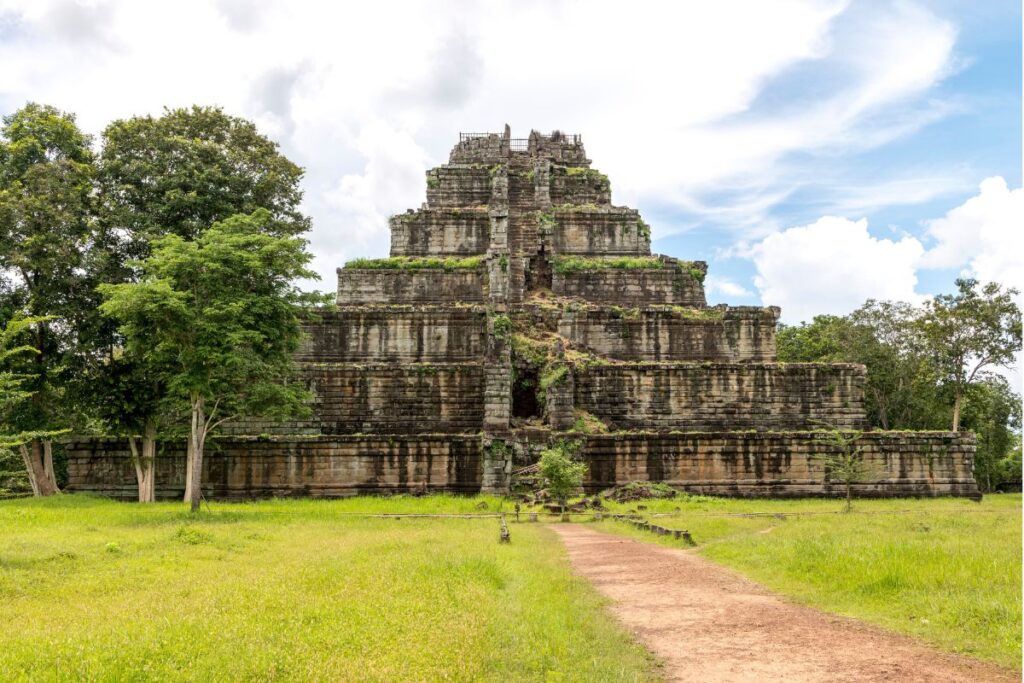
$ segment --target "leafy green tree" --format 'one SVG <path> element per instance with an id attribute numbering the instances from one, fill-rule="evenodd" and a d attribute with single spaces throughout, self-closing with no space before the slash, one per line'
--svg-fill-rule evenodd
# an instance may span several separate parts
<path id="1" fill-rule="evenodd" d="M 270 236 L 295 236 L 309 229 L 309 219 L 300 212 L 302 169 L 280 154 L 277 144 L 260 134 L 252 122 L 227 115 L 220 108 L 196 107 L 166 110 L 161 117 L 137 117 L 113 122 L 103 132 L 103 149 L 98 161 L 99 221 L 98 257 L 93 261 L 98 283 L 136 282 L 142 276 L 135 265 L 149 256 L 155 239 L 172 234 L 186 240 L 197 240 L 215 223 L 262 210 L 260 226 Z M 176 411 L 167 409 L 175 397 L 167 395 L 168 385 L 159 379 L 167 372 L 153 367 L 154 357 L 123 351 L 124 340 L 98 324 L 93 327 L 108 340 L 109 355 L 93 359 L 88 390 L 107 392 L 89 402 L 113 407 L 100 415 L 106 430 L 125 435 L 135 457 L 141 492 L 153 488 L 152 472 L 145 465 L 153 462 L 156 429 L 164 429 Z M 191 482 L 193 457 L 189 455 L 188 478 Z"/>
<path id="2" fill-rule="evenodd" d="M 145 359 L 157 372 L 171 395 L 187 399 L 190 411 L 189 444 L 192 473 L 187 492 L 193 512 L 200 506 L 203 455 L 207 438 L 222 422 L 247 416 L 280 417 L 307 411 L 308 392 L 295 380 L 293 354 L 301 340 L 300 315 L 304 307 L 322 301 L 322 296 L 301 293 L 294 283 L 296 279 L 317 277 L 306 267 L 311 258 L 304 240 L 293 236 L 274 236 L 268 227 L 276 220 L 267 209 L 260 209 L 249 215 L 237 215 L 215 224 L 191 241 L 173 233 L 153 240 L 151 256 L 142 263 L 140 281 L 102 286 L 104 312 L 120 322 L 129 352 Z"/>
<path id="3" fill-rule="evenodd" d="M 796 326 L 780 325 L 777 335 L 777 356 L 780 362 L 837 362 L 846 361 L 846 355 L 842 341 L 844 336 L 843 328 L 847 325 L 847 321 L 840 316 L 828 315 L 818 315 L 809 323 L 804 322 Z"/>
<path id="4" fill-rule="evenodd" d="M 160 375 L 146 359 L 131 351 L 121 348 L 93 369 L 82 389 L 83 400 L 92 406 L 92 415 L 99 423 L 98 427 L 104 434 L 120 436 L 127 441 L 136 476 L 139 503 L 155 502 L 155 471 L 158 433 L 171 419 L 182 414 L 171 403 Z"/>
<path id="5" fill-rule="evenodd" d="M 977 448 L 974 460 L 974 476 L 982 492 L 993 492 L 1004 482 L 1019 481 L 1021 410 L 1021 397 L 1013 391 L 1006 379 L 999 375 L 987 374 L 977 382 L 967 387 L 963 402 L 962 427 L 975 433 L 977 437 Z"/>
<path id="6" fill-rule="evenodd" d="M 38 350 L 23 341 L 32 336 L 33 328 L 49 321 L 43 318 L 16 317 L 0 328 L 0 427 L 0 461 L 10 462 L 13 449 L 18 449 L 21 455 L 26 481 L 35 495 L 49 495 L 59 492 L 54 482 L 53 471 L 46 472 L 44 462 L 37 458 L 33 458 L 27 444 L 58 435 L 62 431 L 10 431 L 8 425 L 16 424 L 17 420 L 12 418 L 21 406 L 30 401 L 33 395 L 34 378 L 31 373 L 35 366 L 19 362 L 26 357 L 38 355 Z M 17 483 L 12 488 L 7 485 L 7 481 L 18 482 L 22 478 L 13 472 L 1 472 L 0 489 L 17 488 Z"/>
<path id="7" fill-rule="evenodd" d="M 36 490 L 42 496 L 58 491 L 53 462 L 52 440 L 44 435 L 67 426 L 70 422 L 66 391 L 78 346 L 81 323 L 91 306 L 91 287 L 84 273 L 85 256 L 93 239 L 92 204 L 94 169 L 89 137 L 76 128 L 74 116 L 49 106 L 32 103 L 4 118 L 0 136 L 0 290 L 7 299 L 5 307 L 39 321 L 32 326 L 33 370 L 24 374 L 30 378 L 30 398 L 9 418 L 16 421 L 19 429 L 40 434 L 27 445 L 32 469 L 40 469 Z"/>
<path id="8" fill-rule="evenodd" d="M 999 283 L 989 283 L 982 286 L 974 279 L 956 279 L 958 293 L 951 295 L 939 295 L 927 302 L 924 313 L 919 322 L 920 331 L 940 371 L 944 384 L 949 387 L 953 398 L 952 413 L 952 431 L 960 431 L 962 406 L 965 394 L 972 385 L 981 379 L 986 368 L 1011 366 L 1021 349 L 1022 338 L 1021 313 L 1013 298 L 1019 292 L 1011 288 L 1004 291 Z"/>
<path id="9" fill-rule="evenodd" d="M 811 323 L 793 327 L 782 327 L 778 334 L 778 359 L 784 362 L 845 362 L 860 363 L 866 366 L 865 407 L 869 423 L 873 428 L 890 429 L 933 429 L 939 426 L 943 400 L 938 389 L 938 370 L 914 324 L 921 311 L 907 304 L 870 300 L 849 316 L 816 316 Z"/>
<path id="10" fill-rule="evenodd" d="M 102 222 L 106 228 L 125 236 L 125 251 L 132 258 L 146 258 L 150 240 L 169 233 L 193 241 L 215 223 L 237 214 L 250 214 L 259 209 L 266 210 L 265 230 L 276 235 L 298 235 L 310 229 L 309 219 L 300 212 L 302 193 L 299 185 L 303 171 L 279 152 L 277 144 L 260 134 L 252 122 L 227 115 L 219 108 L 197 106 L 166 110 L 161 117 L 136 117 L 111 123 L 104 131 L 98 174 Z"/>
<path id="11" fill-rule="evenodd" d="M 864 364 L 868 369 L 865 387 L 865 405 L 871 425 L 883 429 L 934 429 L 942 424 L 942 398 L 939 388 L 939 371 L 915 326 L 922 310 L 906 303 L 869 300 L 846 318 L 850 331 L 845 340 L 850 360 Z"/>
<path id="12" fill-rule="evenodd" d="M 565 515 L 567 499 L 581 487 L 583 479 L 587 471 L 587 466 L 573 458 L 573 454 L 578 447 L 577 444 L 562 442 L 541 452 L 539 462 L 539 473 L 549 495 L 560 503 L 563 510 L 563 520 Z"/>

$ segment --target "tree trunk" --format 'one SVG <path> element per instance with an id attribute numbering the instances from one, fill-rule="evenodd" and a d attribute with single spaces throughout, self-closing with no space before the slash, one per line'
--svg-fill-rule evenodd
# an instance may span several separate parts
<path id="1" fill-rule="evenodd" d="M 191 487 L 189 493 L 190 508 L 193 513 L 199 511 L 201 500 L 202 465 L 206 425 L 203 395 L 193 395 L 192 400 L 191 430 L 192 468 Z"/>
<path id="2" fill-rule="evenodd" d="M 136 475 L 138 491 L 138 498 L 139 502 L 144 502 L 144 481 L 145 475 L 143 469 L 138 445 L 135 436 L 128 435 L 127 438 L 132 460 Z"/>
<path id="3" fill-rule="evenodd" d="M 39 486 L 37 481 L 36 474 L 28 448 L 23 444 L 19 444 L 19 452 L 21 453 L 28 477 L 31 488 L 34 496 L 40 496 Z"/>
<path id="4" fill-rule="evenodd" d="M 147 422 L 145 428 L 144 435 L 137 440 L 141 443 L 141 450 L 135 437 L 129 436 L 128 440 L 136 473 L 138 489 L 138 501 L 142 503 L 155 502 L 155 437 L 156 431 L 155 424 Z"/>
<path id="5" fill-rule="evenodd" d="M 847 481 L 846 486 L 846 503 L 845 512 L 849 513 L 852 509 L 852 482 Z"/>
<path id="6" fill-rule="evenodd" d="M 20 447 L 32 487 L 35 496 L 50 496 L 59 493 L 53 474 L 52 455 L 52 446 L 47 448 L 42 440 L 35 439 L 30 442 L 29 448 L 24 445 Z"/>
<path id="7" fill-rule="evenodd" d="M 955 396 L 953 409 L 952 432 L 958 432 L 960 425 L 961 408 L 962 396 L 960 390 L 957 390 Z"/>
<path id="8" fill-rule="evenodd" d="M 142 458 L 144 478 L 143 486 L 140 490 L 140 502 L 155 502 L 155 489 L 156 427 L 156 423 L 150 420 L 145 423 L 142 441 Z M 145 498 L 142 497 L 142 490 L 145 490 Z"/>
<path id="9" fill-rule="evenodd" d="M 190 502 L 192 486 L 193 460 L 193 451 L 191 433 L 191 431 L 187 439 L 186 450 L 186 475 L 184 492 L 183 497 L 183 502 Z"/>
<path id="10" fill-rule="evenodd" d="M 42 440 L 43 454 L 43 466 L 45 475 L 56 493 L 60 493 L 59 487 L 57 486 L 53 460 L 52 440 L 48 439 Z"/>

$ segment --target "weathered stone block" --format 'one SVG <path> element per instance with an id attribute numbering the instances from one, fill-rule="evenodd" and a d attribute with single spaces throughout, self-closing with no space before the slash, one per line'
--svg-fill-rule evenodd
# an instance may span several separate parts
<path id="1" fill-rule="evenodd" d="M 296 359 L 305 362 L 357 362 L 390 361 L 420 363 L 425 362 L 458 362 L 480 360 L 487 348 L 486 311 L 483 307 L 455 306 L 447 307 L 431 306 L 417 307 L 398 305 L 348 308 L 320 313 L 318 321 L 304 324 L 305 338 Z"/>
<path id="2" fill-rule="evenodd" d="M 338 305 L 382 304 L 457 303 L 483 303 L 486 299 L 486 278 L 482 266 L 478 269 L 462 269 L 450 271 L 439 269 L 419 269 L 415 270 L 338 268 Z"/>
<path id="3" fill-rule="evenodd" d="M 632 209 L 616 207 L 599 208 L 595 207 L 554 208 L 549 214 L 541 214 L 541 229 L 547 227 L 549 231 L 544 238 L 551 254 L 607 255 L 650 255 L 650 240 L 649 229 L 640 219 L 639 213 Z M 552 220 L 552 224 L 545 224 L 545 220 Z"/>
<path id="4" fill-rule="evenodd" d="M 659 481 L 695 493 L 707 495 L 784 497 L 845 495 L 845 485 L 828 478 L 822 455 L 837 450 L 821 432 L 779 432 L 761 433 L 718 431 L 688 434 L 624 434 L 587 436 L 582 456 L 588 465 L 587 491 L 596 491 L 634 481 Z M 858 445 L 868 466 L 868 477 L 853 486 L 857 496 L 975 496 L 979 494 L 972 472 L 975 447 L 974 435 L 944 432 L 866 432 Z"/>
<path id="5" fill-rule="evenodd" d="M 561 273 L 556 270 L 553 274 L 552 291 L 558 296 L 575 297 L 591 302 L 632 307 L 640 307 L 658 304 L 668 304 L 691 307 L 705 307 L 706 303 L 702 279 L 704 275 L 696 276 L 696 271 L 703 273 L 707 265 L 695 261 L 694 273 L 682 268 L 605 268 Z M 704 270 L 700 270 L 699 265 L 704 265 Z"/>
<path id="6" fill-rule="evenodd" d="M 486 206 L 467 208 L 429 209 L 393 216 L 389 222 L 391 237 L 391 256 L 442 256 L 484 254 L 490 246 L 490 228 L 491 220 Z"/>
<path id="7" fill-rule="evenodd" d="M 708 309 L 677 309 L 668 307 L 629 309 L 618 307 L 584 307 L 564 311 L 558 323 L 559 334 L 598 355 L 621 360 L 652 361 L 721 361 L 725 362 L 774 361 L 776 357 L 775 330 L 779 313 L 779 308 L 733 307 L 719 307 Z"/>
<path id="8" fill-rule="evenodd" d="M 595 365 L 577 371 L 575 381 L 575 407 L 590 412 L 614 429 L 639 429 L 696 431 L 731 429 L 769 429 L 784 430 L 816 428 L 824 421 L 837 428 L 861 428 L 864 424 L 863 394 L 864 366 L 852 364 L 838 364 L 702 363 L 657 364 L 627 363 L 611 365 Z"/>

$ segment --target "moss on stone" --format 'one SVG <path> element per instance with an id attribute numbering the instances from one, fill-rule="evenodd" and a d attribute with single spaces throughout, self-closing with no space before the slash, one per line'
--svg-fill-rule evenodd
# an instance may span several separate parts
<path id="1" fill-rule="evenodd" d="M 345 264 L 345 269 L 398 270 L 420 270 L 425 269 L 450 271 L 459 270 L 474 270 L 480 267 L 484 260 L 484 256 L 456 257 L 424 257 L 397 256 L 393 257 L 375 259 L 357 258 Z"/>
<path id="2" fill-rule="evenodd" d="M 557 256 L 552 259 L 552 268 L 559 274 L 566 274 L 583 271 L 611 269 L 663 269 L 669 266 L 669 263 L 656 256 L 625 256 L 603 257 Z"/>

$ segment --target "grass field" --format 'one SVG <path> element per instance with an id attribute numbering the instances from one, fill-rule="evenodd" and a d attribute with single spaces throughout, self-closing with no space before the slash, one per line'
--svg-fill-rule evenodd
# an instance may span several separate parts
<path id="1" fill-rule="evenodd" d="M 482 501 L 493 512 L 501 503 L 495 499 L 441 497 L 327 501 L 270 501 L 252 504 L 214 504 L 213 509 L 192 518 L 180 504 L 135 505 L 79 496 L 0 502 L 0 680 L 443 680 L 634 681 L 656 677 L 657 664 L 602 612 L 602 601 L 586 584 L 570 575 L 563 550 L 553 533 L 541 525 L 512 525 L 513 544 L 499 545 L 495 519 L 377 519 L 354 516 L 352 512 L 475 512 Z"/>
<path id="2" fill-rule="evenodd" d="M 980 504 L 958 499 L 858 501 L 852 514 L 835 514 L 841 507 L 840 502 L 825 500 L 770 501 L 700 498 L 639 502 L 648 509 L 639 511 L 637 504 L 612 505 L 616 511 L 635 510 L 644 515 L 672 513 L 655 521 L 662 527 L 688 529 L 698 545 L 698 552 L 800 602 L 922 638 L 945 649 L 1021 669 L 1021 495 L 987 496 Z M 676 546 L 680 543 L 617 522 L 601 522 L 603 529 Z M 741 516 L 762 512 L 780 513 L 773 515 Z"/>
<path id="3" fill-rule="evenodd" d="M 597 594 L 570 574 L 563 549 L 550 531 L 538 524 L 512 524 L 513 544 L 499 545 L 496 519 L 368 518 L 363 513 L 493 513 L 511 506 L 494 497 L 361 498 L 329 501 L 277 500 L 246 504 L 217 503 L 193 517 L 178 502 L 142 506 L 82 496 L 63 496 L 46 500 L 20 499 L 0 503 L 0 680 L 274 679 L 631 681 L 657 678 L 658 665 L 609 619 Z M 690 530 L 701 553 L 799 601 L 920 637 L 944 648 L 1020 669 L 1021 646 L 1021 496 L 990 496 L 980 504 L 955 499 L 859 501 L 853 514 L 836 514 L 842 504 L 827 500 L 769 501 L 690 498 L 611 505 L 613 511 L 658 515 L 659 525 Z M 674 542 L 607 520 L 598 527 L 653 542 Z"/>

